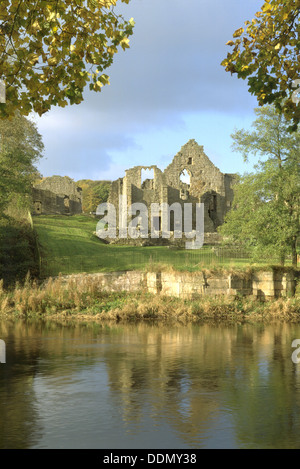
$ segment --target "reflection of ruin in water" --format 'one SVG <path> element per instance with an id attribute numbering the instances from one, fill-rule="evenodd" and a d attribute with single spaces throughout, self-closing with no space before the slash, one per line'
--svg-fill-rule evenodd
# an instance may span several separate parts
<path id="1" fill-rule="evenodd" d="M 300 326 L 276 323 L 268 325 L 225 325 L 209 324 L 180 326 L 122 325 L 104 326 L 99 324 L 63 326 L 53 323 L 34 322 L 26 323 L 22 321 L 16 323 L 1 322 L 0 336 L 5 338 L 9 349 L 7 364 L 0 367 L 0 435 L 1 447 L 23 448 L 37 446 L 49 429 L 41 424 L 37 403 L 43 395 L 45 408 L 59 400 L 67 384 L 73 387 L 69 405 L 79 409 L 90 406 L 101 415 L 105 409 L 97 409 L 97 402 L 89 402 L 91 391 L 88 377 L 105 370 L 110 406 L 117 411 L 110 418 L 120 417 L 119 426 L 125 425 L 126 432 L 133 433 L 140 429 L 147 413 L 157 431 L 168 426 L 176 438 L 189 447 L 198 447 L 205 443 L 205 434 L 216 431 L 217 423 L 229 415 L 235 442 L 238 446 L 287 447 L 298 444 L 300 400 L 298 391 L 300 384 L 300 374 L 290 358 L 292 337 L 300 337 Z M 57 432 L 64 431 L 64 417 L 58 415 L 55 420 Z M 85 380 L 85 394 L 78 393 L 77 387 L 81 377 Z M 102 429 L 100 424 L 92 431 L 109 432 L 110 428 Z M 41 392 L 36 384 L 42 377 L 43 387 Z M 145 436 L 144 447 L 152 444 Z M 111 438 L 117 448 L 117 443 L 112 432 Z M 99 368 L 99 363 L 103 363 L 105 367 Z M 141 438 L 146 429 L 142 427 Z M 88 442 L 82 441 L 84 445 L 89 446 Z M 99 395 L 104 391 L 99 387 Z M 88 421 L 81 424 L 91 425 Z"/>

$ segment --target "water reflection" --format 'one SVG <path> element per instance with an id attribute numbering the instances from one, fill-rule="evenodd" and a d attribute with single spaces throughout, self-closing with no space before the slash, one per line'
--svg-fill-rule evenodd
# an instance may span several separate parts
<path id="1" fill-rule="evenodd" d="M 6 341 L 6 364 L 0 364 L 0 448 L 7 448 L 207 448 L 299 448 L 298 437 L 300 426 L 300 406 L 299 395 L 300 365 L 295 365 L 291 359 L 293 338 L 300 338 L 300 325 L 283 323 L 267 324 L 175 326 L 128 325 L 106 326 L 95 324 L 58 325 L 53 322 L 11 322 L 0 322 L 0 338 Z"/>

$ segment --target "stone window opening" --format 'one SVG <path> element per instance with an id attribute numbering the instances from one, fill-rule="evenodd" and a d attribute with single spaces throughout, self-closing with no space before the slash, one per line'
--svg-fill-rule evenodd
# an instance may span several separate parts
<path id="1" fill-rule="evenodd" d="M 216 211 L 217 207 L 217 198 L 216 194 L 212 194 L 210 199 L 209 206 L 209 210 L 212 211 Z"/>
<path id="2" fill-rule="evenodd" d="M 216 194 L 213 194 L 213 210 L 216 211 L 217 209 L 217 198 Z"/>
<path id="3" fill-rule="evenodd" d="M 146 169 L 142 169 L 141 172 L 141 185 L 143 189 L 152 189 L 155 187 L 153 186 L 154 180 L 154 169 L 152 168 L 148 168 Z"/>
<path id="4" fill-rule="evenodd" d="M 42 211 L 42 205 L 41 201 L 36 201 L 34 202 L 35 212 L 37 213 L 41 213 Z"/>
<path id="5" fill-rule="evenodd" d="M 69 196 L 66 195 L 64 198 L 64 203 L 65 207 L 69 207 L 70 205 L 70 200 Z"/>
<path id="6" fill-rule="evenodd" d="M 65 195 L 64 200 L 65 213 L 69 214 L 68 213 L 70 212 L 70 200 L 69 196 Z"/>
<path id="7" fill-rule="evenodd" d="M 153 220 L 153 226 L 154 230 L 160 232 L 161 230 L 161 216 L 154 216 L 152 220 Z"/>
<path id="8" fill-rule="evenodd" d="M 180 199 L 185 200 L 187 200 L 189 196 L 189 191 L 183 188 L 180 191 Z"/>
<path id="9" fill-rule="evenodd" d="M 191 180 L 190 173 L 185 169 L 181 171 L 180 176 L 180 182 L 185 184 L 189 186 L 190 186 L 190 178 Z"/>
<path id="10" fill-rule="evenodd" d="M 189 196 L 190 182 L 190 172 L 185 169 L 181 171 L 180 176 L 180 199 L 183 200 L 187 200 Z"/>
<path id="11" fill-rule="evenodd" d="M 191 165 L 193 164 L 193 160 L 192 157 L 189 157 L 188 160 L 188 164 Z"/>
<path id="12" fill-rule="evenodd" d="M 208 211 L 209 216 L 214 222 L 216 218 L 217 208 L 217 196 L 216 194 L 212 194 L 209 202 Z"/>

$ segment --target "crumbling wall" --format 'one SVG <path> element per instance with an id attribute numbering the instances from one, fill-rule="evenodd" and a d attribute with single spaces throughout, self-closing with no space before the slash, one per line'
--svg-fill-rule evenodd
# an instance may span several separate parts
<path id="1" fill-rule="evenodd" d="M 52 176 L 54 177 L 45 178 L 34 185 L 32 191 L 32 199 L 33 203 L 32 208 L 32 214 L 37 215 L 45 214 L 48 215 L 52 214 L 71 215 L 82 213 L 82 195 L 81 188 L 77 186 L 75 182 L 70 177 Z"/>
<path id="2" fill-rule="evenodd" d="M 205 232 L 216 232 L 217 227 L 223 223 L 225 215 L 231 207 L 233 196 L 232 185 L 233 175 L 223 174 L 209 159 L 204 151 L 203 146 L 199 146 L 195 140 L 189 140 L 175 156 L 171 163 L 164 172 L 166 179 L 168 185 L 176 189 L 180 192 L 182 185 L 180 181 L 180 176 L 185 169 L 190 174 L 190 185 L 188 189 L 188 197 L 184 197 L 186 202 L 194 202 L 196 201 L 204 203 L 204 218 Z"/>
<path id="3" fill-rule="evenodd" d="M 218 242 L 217 228 L 224 222 L 224 217 L 232 205 L 233 197 L 232 185 L 234 180 L 234 175 L 224 174 L 212 163 L 204 152 L 203 146 L 199 146 L 195 140 L 189 140 L 175 156 L 164 172 L 155 166 L 139 166 L 126 170 L 125 176 L 112 184 L 108 201 L 114 205 L 117 211 L 117 220 L 119 220 L 119 198 L 121 194 L 124 198 L 128 207 L 135 203 L 144 203 L 150 209 L 151 203 L 166 203 L 170 206 L 175 203 L 180 204 L 182 211 L 185 203 L 195 204 L 200 202 L 204 204 L 204 229 L 207 240 Z M 154 178 L 145 180 L 142 184 L 141 175 L 142 169 L 153 169 Z M 189 183 L 182 181 L 181 176 L 185 170 L 190 178 Z M 196 211 L 193 209 L 192 230 L 196 230 Z M 174 225 L 171 219 L 170 231 L 174 231 Z M 160 223 L 161 225 L 166 215 L 162 213 Z"/>

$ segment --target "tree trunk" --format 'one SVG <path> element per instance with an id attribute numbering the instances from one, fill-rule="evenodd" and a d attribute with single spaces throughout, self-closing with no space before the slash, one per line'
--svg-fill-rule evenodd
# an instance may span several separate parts
<path id="1" fill-rule="evenodd" d="M 285 255 L 283 252 L 280 256 L 280 265 L 283 266 L 284 266 L 285 262 Z"/>
<path id="2" fill-rule="evenodd" d="M 293 267 L 297 267 L 297 251 L 296 247 L 297 243 L 297 239 L 295 237 L 292 241 L 292 247 L 291 245 L 292 251 L 292 263 Z"/>

